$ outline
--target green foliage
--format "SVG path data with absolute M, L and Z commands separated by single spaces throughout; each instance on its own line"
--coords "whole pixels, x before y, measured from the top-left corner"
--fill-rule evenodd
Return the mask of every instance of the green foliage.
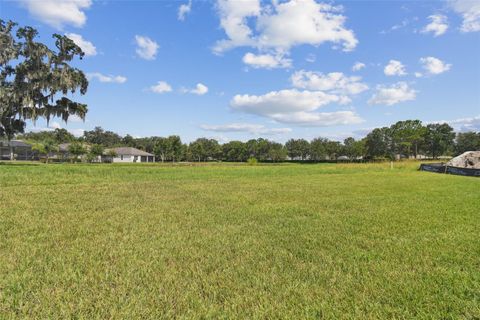
M 32 145 L 32 150 L 38 152 L 41 156 L 45 157 L 45 162 L 48 163 L 49 161 L 50 156 L 54 153 L 58 152 L 58 146 L 54 141 L 50 139 L 47 139 L 41 142 L 37 142 Z
M 480 151 L 480 132 L 464 132 L 462 133 L 458 133 L 456 137 L 455 153 L 458 155 L 463 153 L 467 151 Z
M 310 152 L 310 144 L 307 140 L 303 139 L 291 139 L 286 142 L 285 147 L 287 150 L 288 155 L 291 159 L 306 160 Z
M 22 140 L 26 140 L 30 141 L 39 142 L 47 140 L 51 140 L 58 144 L 67 143 L 75 141 L 77 139 L 65 129 L 61 128 L 57 128 L 56 130 L 50 131 L 31 132 L 19 135 L 15 138 Z
M 39 33 L 32 27 L 21 27 L 14 31 L 16 24 L 12 22 L 6 22 L 0 19 L 0 42 L 2 47 L 0 55 L 0 136 L 6 136 L 9 140 L 16 134 L 24 131 L 26 119 L 34 121 L 40 118 L 44 118 L 48 121 L 53 117 L 58 117 L 66 122 L 70 116 L 75 115 L 84 120 L 88 107 L 84 104 L 75 102 L 66 97 L 67 94 L 79 91 L 81 94 L 85 94 L 89 83 L 82 71 L 68 64 L 76 57 L 82 58 L 84 54 L 78 45 L 66 36 L 54 34 L 56 51 L 49 49 L 45 44 L 34 41 Z
M 105 147 L 113 147 L 122 145 L 122 137 L 119 135 L 111 131 L 105 131 L 100 127 L 96 126 L 93 130 L 84 132 L 84 141 L 90 144 L 95 144 L 102 145 Z
M 246 144 L 240 141 L 230 141 L 230 142 L 223 144 L 222 147 L 223 160 L 228 161 L 245 162 L 248 158 L 248 153 Z
M 479 258 L 480 238 L 480 221 L 478 213 L 480 179 L 416 171 L 419 163 L 397 163 L 392 171 L 387 164 L 337 164 L 242 166 L 225 164 L 172 166 L 152 164 L 142 165 L 0 165 L 0 319 L 309 319 L 479 319 L 478 295 L 480 290 Z
M 86 158 L 87 162 L 100 162 L 101 158 L 101 157 L 104 153 L 104 148 L 103 146 L 98 144 L 95 144 L 90 146 L 90 150 L 88 151 L 87 156 Z
M 179 136 L 173 135 L 166 138 L 161 137 L 157 137 L 153 138 L 154 145 L 152 151 L 155 155 L 161 162 L 168 161 L 178 161 L 184 158 L 185 148 Z
M 91 145 L 89 153 L 95 156 L 99 156 L 103 155 L 104 151 L 104 147 L 103 146 L 98 144 Z
M 376 158 L 387 157 L 393 160 L 397 155 L 412 156 L 416 157 L 420 153 L 426 154 L 434 158 L 450 153 L 453 147 L 455 135 L 452 127 L 445 123 L 441 124 L 430 124 L 424 127 L 420 120 L 407 120 L 398 122 L 389 127 L 377 128 L 370 132 L 365 139 L 365 143 L 367 155 L 372 158 Z
M 391 147 L 392 144 L 391 139 L 390 129 L 386 127 L 381 128 L 375 128 L 366 136 L 365 141 L 368 156 L 372 158 L 380 158 L 384 157 L 393 159 L 393 151 Z
M 427 154 L 428 153 L 432 158 L 436 158 L 441 155 L 447 154 L 453 150 L 454 144 L 455 134 L 452 127 L 445 123 L 441 124 L 431 124 L 427 125 L 426 132 L 425 141 Z
M 87 154 L 87 150 L 85 146 L 82 143 L 78 142 L 72 142 L 68 147 L 68 151 L 71 157 L 71 161 L 73 162 L 77 162 L 80 161 L 80 156 Z
M 192 161 L 201 161 L 216 160 L 220 159 L 222 150 L 217 140 L 204 138 L 199 138 L 189 144 L 188 149 L 188 154 Z
M 257 165 L 258 164 L 258 160 L 256 158 L 252 157 L 250 157 L 249 159 L 248 157 L 247 164 L 252 166 L 254 165 Z
M 342 152 L 345 155 L 350 159 L 356 159 L 362 157 L 364 157 L 366 154 L 365 140 L 356 140 L 352 137 L 350 137 L 346 139 L 345 138 Z

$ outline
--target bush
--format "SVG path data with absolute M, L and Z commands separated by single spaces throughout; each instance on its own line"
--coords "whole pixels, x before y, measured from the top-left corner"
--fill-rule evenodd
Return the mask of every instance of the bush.
M 258 160 L 256 158 L 252 157 L 248 159 L 247 162 L 248 165 L 256 165 L 258 164 Z

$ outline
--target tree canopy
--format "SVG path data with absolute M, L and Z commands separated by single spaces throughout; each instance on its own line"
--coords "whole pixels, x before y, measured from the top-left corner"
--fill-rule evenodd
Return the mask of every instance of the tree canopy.
M 87 92 L 88 82 L 83 72 L 73 67 L 69 63 L 77 57 L 81 59 L 84 55 L 83 50 L 65 35 L 53 34 L 56 50 L 52 50 L 42 43 L 34 41 L 38 34 L 37 30 L 31 27 L 19 27 L 12 21 L 6 22 L 0 19 L 0 135 L 11 139 L 15 134 L 24 132 L 27 120 L 35 121 L 40 118 L 44 118 L 48 121 L 53 117 L 58 117 L 67 122 L 70 116 L 75 115 L 84 120 L 87 110 L 87 104 L 72 101 L 65 95 L 79 92 L 83 95 Z

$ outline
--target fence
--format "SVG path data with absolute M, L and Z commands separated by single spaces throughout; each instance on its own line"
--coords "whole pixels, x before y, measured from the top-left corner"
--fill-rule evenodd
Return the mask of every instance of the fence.
M 463 168 L 457 167 L 447 166 L 446 164 L 442 163 L 432 163 L 430 164 L 421 164 L 419 170 L 424 171 L 439 173 L 451 174 L 458 175 L 469 176 L 480 177 L 480 169 Z

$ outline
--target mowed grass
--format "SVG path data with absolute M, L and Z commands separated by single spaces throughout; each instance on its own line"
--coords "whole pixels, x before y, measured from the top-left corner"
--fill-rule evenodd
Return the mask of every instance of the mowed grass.
M 0 318 L 77 319 L 160 319 L 164 318 L 285 319 L 480 319 L 480 179 L 416 171 L 419 163 L 400 163 L 391 170 L 389 164 L 248 165 L 218 164 L 197 166 L 177 165 L 86 165 L 64 164 L 0 165 Z

